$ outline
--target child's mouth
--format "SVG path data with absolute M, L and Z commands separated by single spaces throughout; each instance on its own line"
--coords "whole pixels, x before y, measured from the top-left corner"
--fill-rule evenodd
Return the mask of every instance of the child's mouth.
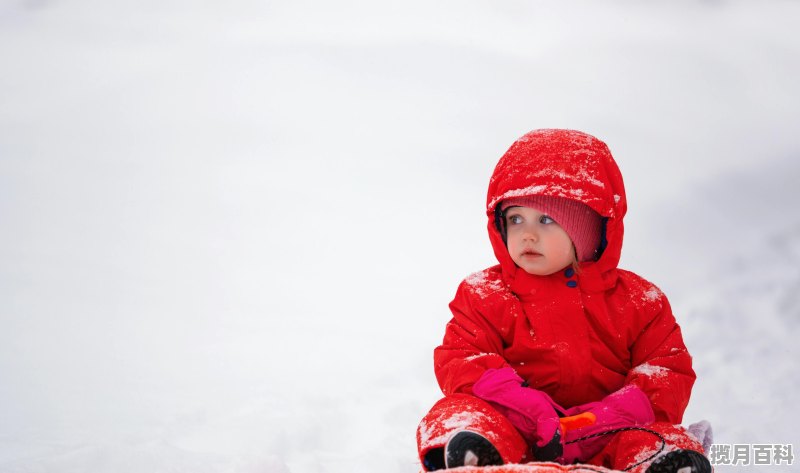
M 532 257 L 536 257 L 541 256 L 543 255 L 539 253 L 532 250 L 527 250 L 522 253 L 522 255 L 523 257 L 527 256 Z

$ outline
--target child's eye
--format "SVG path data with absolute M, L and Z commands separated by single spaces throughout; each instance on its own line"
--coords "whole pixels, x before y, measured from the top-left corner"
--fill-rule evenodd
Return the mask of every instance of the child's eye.
M 552 217 L 546 215 L 542 215 L 539 220 L 541 224 L 551 224 L 556 222 L 551 218 Z
M 508 222 L 511 224 L 518 224 L 522 223 L 522 217 L 518 215 L 513 215 L 508 217 Z

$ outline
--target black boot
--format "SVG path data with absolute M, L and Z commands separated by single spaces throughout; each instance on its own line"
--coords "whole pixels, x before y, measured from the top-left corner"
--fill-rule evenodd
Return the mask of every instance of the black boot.
M 654 461 L 646 471 L 646 473 L 711 473 L 712 469 L 709 460 L 703 455 L 697 451 L 679 449 L 668 453 Z
M 438 448 L 434 448 L 430 450 L 424 455 L 423 462 L 423 467 L 424 471 L 428 472 L 440 470 L 444 470 L 446 468 L 444 454 L 444 450 L 443 446 Z
M 479 466 L 502 465 L 503 463 L 501 456 L 497 450 L 488 439 L 476 433 L 467 431 L 461 431 L 452 437 L 448 442 L 445 448 L 445 462 L 447 468 L 452 468 L 464 466 Z

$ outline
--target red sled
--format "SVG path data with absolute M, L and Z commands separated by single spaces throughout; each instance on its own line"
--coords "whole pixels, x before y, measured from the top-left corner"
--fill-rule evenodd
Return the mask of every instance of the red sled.
M 467 466 L 445 470 L 447 473 L 550 473 L 581 472 L 620 473 L 620 470 L 612 470 L 601 466 L 577 464 L 565 465 L 549 462 L 532 462 L 524 464 L 512 464 L 497 466 Z

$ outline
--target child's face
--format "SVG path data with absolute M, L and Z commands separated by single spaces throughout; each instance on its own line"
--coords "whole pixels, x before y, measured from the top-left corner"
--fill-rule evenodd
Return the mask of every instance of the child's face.
M 507 235 L 507 247 L 513 261 L 521 268 L 530 274 L 542 276 L 552 274 L 566 267 L 575 261 L 575 255 L 572 242 L 567 233 L 553 220 L 548 216 L 533 208 L 516 206 L 505 210 L 505 220 Z

